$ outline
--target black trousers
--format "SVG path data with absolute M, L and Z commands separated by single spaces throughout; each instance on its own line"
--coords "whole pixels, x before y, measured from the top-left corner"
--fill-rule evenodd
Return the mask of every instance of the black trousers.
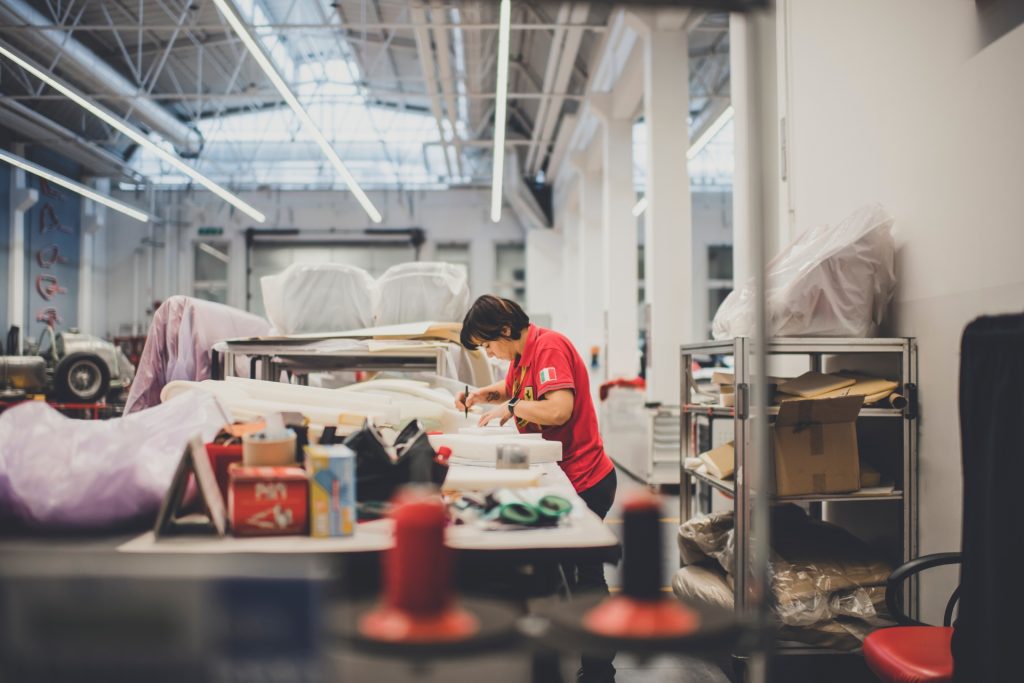
M 608 589 L 604 574 L 603 562 L 598 561 L 575 564 L 567 574 L 571 589 L 580 592 L 598 590 L 608 594 Z M 595 485 L 579 494 L 590 510 L 596 514 L 603 520 L 606 516 L 614 501 L 617 487 L 617 476 L 614 469 Z
M 571 589 L 577 592 L 602 592 L 608 595 L 608 588 L 604 574 L 604 564 L 599 561 L 591 561 L 562 566 Z M 614 469 L 595 485 L 579 494 L 590 509 L 603 520 L 614 502 L 617 486 L 617 475 Z M 614 681 L 616 671 L 613 665 L 615 654 L 611 652 L 601 656 L 583 656 L 577 677 L 579 681 L 602 683 Z

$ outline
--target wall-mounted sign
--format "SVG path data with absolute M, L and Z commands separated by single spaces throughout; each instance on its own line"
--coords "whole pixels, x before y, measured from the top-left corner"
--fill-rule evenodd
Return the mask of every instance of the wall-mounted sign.
M 81 199 L 77 194 L 68 192 L 33 175 L 28 182 L 39 191 L 39 201 L 26 214 L 26 305 L 33 318 L 29 321 L 44 325 L 73 327 L 78 325 L 77 296 L 79 274 Z M 77 176 L 77 169 L 64 160 L 50 155 L 44 150 L 36 150 L 35 160 L 72 177 Z M 39 328 L 26 330 L 29 336 L 38 336 Z

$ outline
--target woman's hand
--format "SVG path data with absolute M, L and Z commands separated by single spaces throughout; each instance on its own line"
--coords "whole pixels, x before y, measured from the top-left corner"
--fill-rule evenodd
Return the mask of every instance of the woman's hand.
M 460 411 L 466 411 L 467 409 L 479 404 L 493 404 L 499 402 L 504 398 L 503 393 L 498 390 L 495 386 L 490 386 L 471 391 L 468 395 L 464 392 L 459 392 L 455 399 L 455 408 Z
M 491 410 L 484 414 L 480 419 L 478 423 L 479 427 L 487 426 L 490 422 L 496 419 L 500 419 L 500 425 L 505 425 L 513 416 L 509 410 L 507 404 L 502 404 L 502 405 Z

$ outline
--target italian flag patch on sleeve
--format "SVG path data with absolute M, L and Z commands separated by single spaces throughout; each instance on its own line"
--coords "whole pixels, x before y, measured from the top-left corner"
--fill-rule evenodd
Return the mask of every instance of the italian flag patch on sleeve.
M 541 370 L 539 374 L 539 379 L 541 385 L 546 384 L 557 379 L 556 372 L 554 367 L 549 367 Z

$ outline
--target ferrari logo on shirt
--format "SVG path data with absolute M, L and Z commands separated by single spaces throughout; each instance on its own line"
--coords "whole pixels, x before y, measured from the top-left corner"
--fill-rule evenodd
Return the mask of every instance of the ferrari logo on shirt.
M 549 367 L 541 370 L 539 374 L 539 379 L 541 384 L 546 384 L 557 379 L 556 372 L 554 367 Z

